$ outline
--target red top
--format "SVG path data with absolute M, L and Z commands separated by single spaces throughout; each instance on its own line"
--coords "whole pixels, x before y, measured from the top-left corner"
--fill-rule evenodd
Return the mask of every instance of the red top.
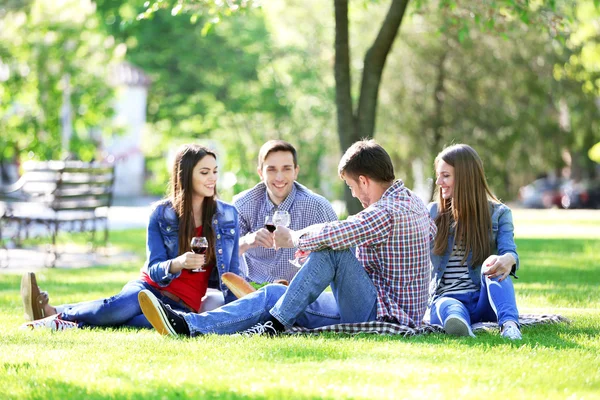
M 208 287 L 208 281 L 213 265 L 204 265 L 205 272 L 191 272 L 191 270 L 183 269 L 180 276 L 172 280 L 168 286 L 162 287 L 155 283 L 146 272 L 142 272 L 142 280 L 159 290 L 169 292 L 178 297 L 190 307 L 197 311 L 200 309 L 202 297 L 205 295 Z M 196 236 L 202 236 L 202 226 L 196 228 Z

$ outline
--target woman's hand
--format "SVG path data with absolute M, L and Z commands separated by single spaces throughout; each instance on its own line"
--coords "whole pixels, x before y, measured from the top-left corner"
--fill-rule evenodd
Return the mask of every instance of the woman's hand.
M 170 267 L 169 272 L 175 274 L 185 269 L 191 270 L 200 268 L 204 265 L 205 261 L 205 255 L 198 254 L 191 252 L 186 252 L 173 260 Z
M 516 262 L 513 255 L 509 253 L 500 256 L 496 255 L 492 255 L 487 258 L 482 264 L 483 270 L 483 274 L 490 278 L 494 278 L 499 277 L 499 282 L 505 279 L 512 272 L 512 267 Z

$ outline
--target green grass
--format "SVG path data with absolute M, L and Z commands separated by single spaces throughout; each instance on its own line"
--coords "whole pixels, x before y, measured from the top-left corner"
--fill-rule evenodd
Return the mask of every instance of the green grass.
M 571 319 L 571 324 L 548 325 L 523 328 L 522 342 L 511 342 L 501 339 L 497 332 L 478 333 L 477 338 L 454 338 L 439 334 L 409 338 L 363 335 L 355 336 L 325 335 L 314 337 L 243 338 L 210 336 L 192 339 L 161 337 L 156 332 L 125 329 L 100 329 L 57 332 L 18 330 L 23 314 L 18 290 L 20 278 L 18 274 L 0 274 L 0 391 L 2 398 L 141 398 L 298 399 L 379 398 L 447 398 L 476 399 L 490 397 L 554 399 L 600 398 L 600 251 L 600 239 L 526 237 L 517 240 L 521 263 L 516 289 L 520 311 L 526 313 L 559 313 Z M 49 291 L 54 304 L 99 298 L 117 293 L 124 283 L 138 275 L 141 262 L 126 265 L 70 270 L 46 269 L 37 273 L 39 284 Z M 110 233 L 113 245 L 143 256 L 144 230 Z M 573 221 L 568 228 L 576 230 L 578 223 Z

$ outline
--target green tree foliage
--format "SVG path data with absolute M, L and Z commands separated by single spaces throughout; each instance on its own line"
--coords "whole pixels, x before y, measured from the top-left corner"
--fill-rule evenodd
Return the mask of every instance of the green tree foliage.
M 321 71 L 328 69 L 330 59 L 319 54 L 323 39 L 323 29 L 314 29 L 309 25 L 298 35 L 298 22 L 312 15 L 303 5 L 287 4 L 293 10 L 283 18 L 281 14 L 263 13 L 260 9 L 248 14 L 235 13 L 206 29 L 213 17 L 198 12 L 192 16 L 160 8 L 138 22 L 132 20 L 145 9 L 126 2 L 111 0 L 98 0 L 98 10 L 108 32 L 127 45 L 127 60 L 143 69 L 151 78 L 148 112 L 149 133 L 146 137 L 146 153 L 150 158 L 150 167 L 156 171 L 154 188 L 161 192 L 167 172 L 163 158 L 164 150 L 172 148 L 178 143 L 193 140 L 204 140 L 221 148 L 220 160 L 225 170 L 235 175 L 236 182 L 225 198 L 257 183 L 256 160 L 259 147 L 266 140 L 280 138 L 288 140 L 299 148 L 300 178 L 301 182 L 332 197 L 338 197 L 341 186 L 335 177 L 323 179 L 320 169 L 329 162 L 325 155 L 337 152 L 335 128 L 330 119 L 333 109 L 332 84 L 322 85 Z M 320 2 L 313 2 L 318 9 Z
M 37 0 L 30 2 L 10 2 L 14 7 L 5 9 L 0 16 L 0 128 L 0 158 L 11 159 L 22 153 L 41 159 L 59 158 L 64 155 L 61 146 L 60 117 L 65 85 L 69 86 L 71 92 L 73 135 L 69 149 L 81 158 L 89 160 L 95 156 L 96 146 L 90 134 L 91 129 L 97 132 L 108 131 L 112 112 L 110 104 L 113 92 L 106 84 L 106 67 L 113 58 L 114 40 L 99 31 L 93 2 L 66 0 L 57 4 Z

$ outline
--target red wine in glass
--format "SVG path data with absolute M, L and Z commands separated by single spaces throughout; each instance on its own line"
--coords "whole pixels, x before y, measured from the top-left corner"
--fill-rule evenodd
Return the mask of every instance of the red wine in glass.
M 190 247 L 193 252 L 197 254 L 205 254 L 208 248 L 208 243 L 206 238 L 204 237 L 193 237 L 190 244 Z M 205 270 L 201 267 L 196 269 L 190 270 L 193 272 L 204 272 Z
M 276 226 L 275 225 L 271 223 L 268 223 L 264 225 L 265 228 L 271 233 L 272 233 L 276 230 Z
M 273 220 L 272 216 L 267 215 L 266 217 L 265 215 L 265 220 L 264 227 L 271 233 L 272 233 L 276 230 L 276 226 Z
M 191 249 L 194 253 L 199 254 L 205 254 L 207 251 L 208 246 L 206 245 L 193 245 L 195 246 L 191 246 Z

